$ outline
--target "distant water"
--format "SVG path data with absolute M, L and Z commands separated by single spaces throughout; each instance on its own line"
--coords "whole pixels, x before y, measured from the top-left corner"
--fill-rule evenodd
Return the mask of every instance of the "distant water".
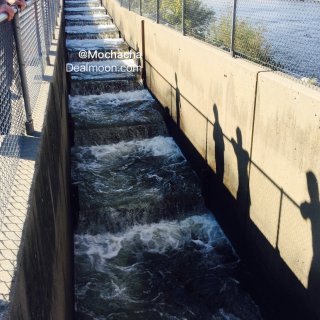
M 265 31 L 265 36 L 268 43 L 271 47 L 272 54 L 275 61 L 283 66 L 283 70 L 299 78 L 305 77 L 312 78 L 317 78 L 320 82 L 320 1 L 270 0 L 238 0 L 237 11 L 238 17 L 247 21 L 254 26 L 262 26 Z M 231 11 L 233 1 L 227 0 L 203 0 L 203 2 L 214 9 L 217 18 Z

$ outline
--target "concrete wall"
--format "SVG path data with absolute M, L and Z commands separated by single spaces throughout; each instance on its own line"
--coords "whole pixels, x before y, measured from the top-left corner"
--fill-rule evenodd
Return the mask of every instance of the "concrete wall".
M 18 320 L 23 319 L 35 320 L 64 319 L 68 320 L 72 319 L 73 307 L 73 282 L 72 221 L 70 213 L 69 178 L 69 149 L 67 119 L 67 88 L 65 68 L 65 56 L 64 35 L 60 34 L 59 40 L 53 50 L 56 56 L 52 73 L 47 75 L 48 92 L 43 92 L 42 100 L 44 104 L 45 116 L 42 131 L 37 133 L 34 139 L 38 139 L 34 149 L 27 145 L 29 151 L 28 155 L 35 158 L 35 169 L 30 193 L 28 213 L 26 219 L 22 236 L 15 279 L 12 289 L 10 308 L 10 319 Z M 23 179 L 19 182 L 23 185 Z
M 186 37 L 171 29 L 122 8 L 113 0 L 103 0 L 104 4 L 128 43 L 135 49 L 142 51 L 142 43 L 141 20 L 145 22 L 145 44 L 146 82 L 148 87 L 158 99 L 170 112 L 172 118 L 215 174 L 215 178 L 224 184 L 234 201 L 236 210 L 231 214 L 227 212 L 223 213 L 235 226 L 250 254 L 267 274 L 284 286 L 286 290 L 316 311 L 320 319 L 320 304 L 316 302 L 320 294 L 320 206 L 318 184 L 320 177 L 319 155 L 320 151 L 320 92 L 304 85 L 244 60 L 231 58 L 228 54 L 202 42 Z M 214 198 L 217 190 L 209 190 Z

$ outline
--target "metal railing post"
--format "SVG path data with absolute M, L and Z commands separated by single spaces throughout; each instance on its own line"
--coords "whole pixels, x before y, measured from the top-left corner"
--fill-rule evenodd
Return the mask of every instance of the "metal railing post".
M 38 5 L 36 1 L 34 4 L 35 21 L 36 27 L 36 35 L 38 50 L 39 57 L 43 58 L 42 57 L 42 47 L 41 40 L 40 27 L 39 23 L 40 19 L 39 18 L 41 14 L 38 9 Z M 49 61 L 49 55 L 47 55 L 47 61 Z M 41 7 L 40 10 L 41 12 Z M 45 46 L 45 43 L 44 44 Z
M 139 8 L 140 16 L 142 16 L 142 0 L 140 0 L 139 3 Z
M 237 6 L 237 0 L 232 0 L 234 1 L 233 8 L 232 24 L 231 37 L 230 52 L 233 58 L 235 55 L 235 42 L 236 24 Z
M 34 128 L 32 116 L 32 110 L 30 102 L 30 95 L 28 86 L 27 82 L 26 67 L 25 61 L 23 53 L 22 41 L 21 32 L 21 28 L 18 14 L 16 14 L 14 18 L 14 35 L 16 46 L 18 62 L 19 62 L 19 71 L 21 80 L 22 92 L 24 101 L 26 116 L 26 131 L 28 135 L 32 135 L 34 132 Z
M 130 12 L 131 10 L 131 0 L 129 0 L 128 3 L 128 8 Z
M 122 2 L 124 2 L 122 0 L 120 1 L 120 5 L 122 8 L 123 4 Z
M 156 21 L 159 25 L 160 19 L 160 0 L 157 0 L 157 10 L 156 15 L 157 13 L 156 17 Z
M 143 19 L 141 22 L 141 33 L 142 45 L 142 78 L 144 86 L 145 87 L 147 86 L 146 71 L 146 57 L 145 40 L 145 22 Z
M 186 0 L 182 0 L 182 34 L 185 35 L 186 35 L 186 27 L 185 23 L 186 15 Z

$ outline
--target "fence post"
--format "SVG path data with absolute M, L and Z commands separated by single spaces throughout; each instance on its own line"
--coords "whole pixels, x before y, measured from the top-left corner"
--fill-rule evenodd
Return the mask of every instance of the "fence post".
M 40 23 L 41 19 L 40 18 L 41 14 L 38 9 L 38 2 L 36 2 L 34 3 L 36 31 L 36 35 L 38 50 L 39 58 L 40 56 L 43 63 L 42 57 L 43 57 L 42 49 L 45 49 L 46 55 L 46 59 L 48 66 L 50 63 L 50 57 L 49 50 L 47 50 L 47 46 L 46 41 L 45 39 L 43 43 L 44 44 L 44 48 L 42 48 L 43 46 L 41 40 L 40 27 Z M 42 62 L 43 73 L 45 67 Z M 43 24 L 43 30 L 45 30 L 45 26 Z M 42 8 L 40 7 L 40 12 L 41 10 Z M 41 20 L 44 21 L 44 19 Z M 41 6 L 41 2 L 40 5 Z
M 142 20 L 141 23 L 141 28 L 142 50 L 142 78 L 144 86 L 145 87 L 147 87 L 146 70 L 146 57 L 145 40 L 145 20 Z
M 30 102 L 30 95 L 28 85 L 27 83 L 26 66 L 24 58 L 23 51 L 21 33 L 21 27 L 19 19 L 19 14 L 16 14 L 14 18 L 14 36 L 16 45 L 17 55 L 19 65 L 19 69 L 21 81 L 22 91 L 24 101 L 26 116 L 26 131 L 28 135 L 32 135 L 34 132 L 34 128 L 32 116 L 32 110 Z
M 233 58 L 235 55 L 235 41 L 236 25 L 237 7 L 237 0 L 233 0 L 234 4 L 233 5 L 233 9 L 232 24 L 231 37 L 230 52 Z
M 185 23 L 186 15 L 186 0 L 182 0 L 182 33 L 185 37 L 186 33 L 186 27 Z
M 142 16 L 142 0 L 140 0 L 139 3 L 139 8 L 140 16 Z
M 128 8 L 130 12 L 131 10 L 131 0 L 129 0 L 128 3 Z
M 157 13 L 156 20 L 159 25 L 160 17 L 160 0 L 157 0 L 157 10 L 156 15 Z
M 122 1 L 122 0 L 120 2 L 121 8 L 123 6 Z

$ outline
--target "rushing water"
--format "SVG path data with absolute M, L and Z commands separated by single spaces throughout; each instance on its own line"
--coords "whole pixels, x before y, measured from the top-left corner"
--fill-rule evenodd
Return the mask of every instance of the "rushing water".
M 71 95 L 69 99 L 69 106 L 74 125 L 75 146 L 72 151 L 72 182 L 77 186 L 79 195 L 77 226 L 75 232 L 75 274 L 76 318 L 82 320 L 128 319 L 133 320 L 223 320 L 252 320 L 261 319 L 259 308 L 249 294 L 244 290 L 242 281 L 243 267 L 240 260 L 212 214 L 205 207 L 197 177 L 173 139 L 168 135 L 159 106 L 147 90 L 143 89 L 135 72 L 124 72 L 121 77 L 117 73 L 99 74 L 85 70 L 79 75 L 71 73 Z M 83 26 L 80 37 L 68 36 L 67 49 L 76 54 L 79 49 L 101 46 L 114 46 L 122 49 L 123 40 L 114 40 L 107 36 L 103 41 L 91 34 L 99 32 L 94 23 L 100 24 L 105 18 L 97 15 L 99 1 L 92 0 L 85 3 L 97 8 L 91 11 L 94 19 L 86 15 L 67 15 L 67 30 L 70 34 Z M 133 66 L 134 62 L 130 60 L 124 61 L 109 60 L 98 64 Z M 104 33 L 114 33 L 114 28 L 100 27 Z M 69 62 L 77 64 L 76 56 L 69 54 Z M 66 2 L 67 6 L 77 7 L 75 0 Z M 84 1 L 77 6 L 84 7 Z
M 77 319 L 209 319 L 261 319 L 259 309 L 248 294 L 244 291 L 238 279 L 241 273 L 241 265 L 239 259 L 212 214 L 205 209 L 197 178 L 172 138 L 157 136 L 153 138 L 92 147 L 77 147 L 73 149 L 73 178 L 79 189 L 79 201 L 80 209 L 78 227 L 75 235 Z
M 237 16 L 239 20 L 245 20 L 253 26 L 263 28 L 266 42 L 270 47 L 272 56 L 276 63 L 280 64 L 283 70 L 300 78 L 302 77 L 317 78 L 320 83 L 320 1 L 312 1 L 308 0 L 304 1 L 292 0 L 238 0 L 237 5 Z M 218 18 L 231 12 L 232 5 L 232 1 L 228 0 L 201 0 L 216 12 L 216 17 Z
M 174 319 L 216 320 L 225 319 L 260 319 L 259 310 L 248 295 L 244 292 L 236 279 L 239 261 L 232 248 L 211 214 L 192 216 L 183 220 L 167 221 L 146 225 L 137 225 L 121 233 L 109 233 L 94 235 L 83 234 L 75 236 L 76 272 L 77 310 L 79 319 L 87 319 L 86 315 L 90 315 L 92 319 L 112 319 L 116 320 L 129 319 L 135 320 Z

